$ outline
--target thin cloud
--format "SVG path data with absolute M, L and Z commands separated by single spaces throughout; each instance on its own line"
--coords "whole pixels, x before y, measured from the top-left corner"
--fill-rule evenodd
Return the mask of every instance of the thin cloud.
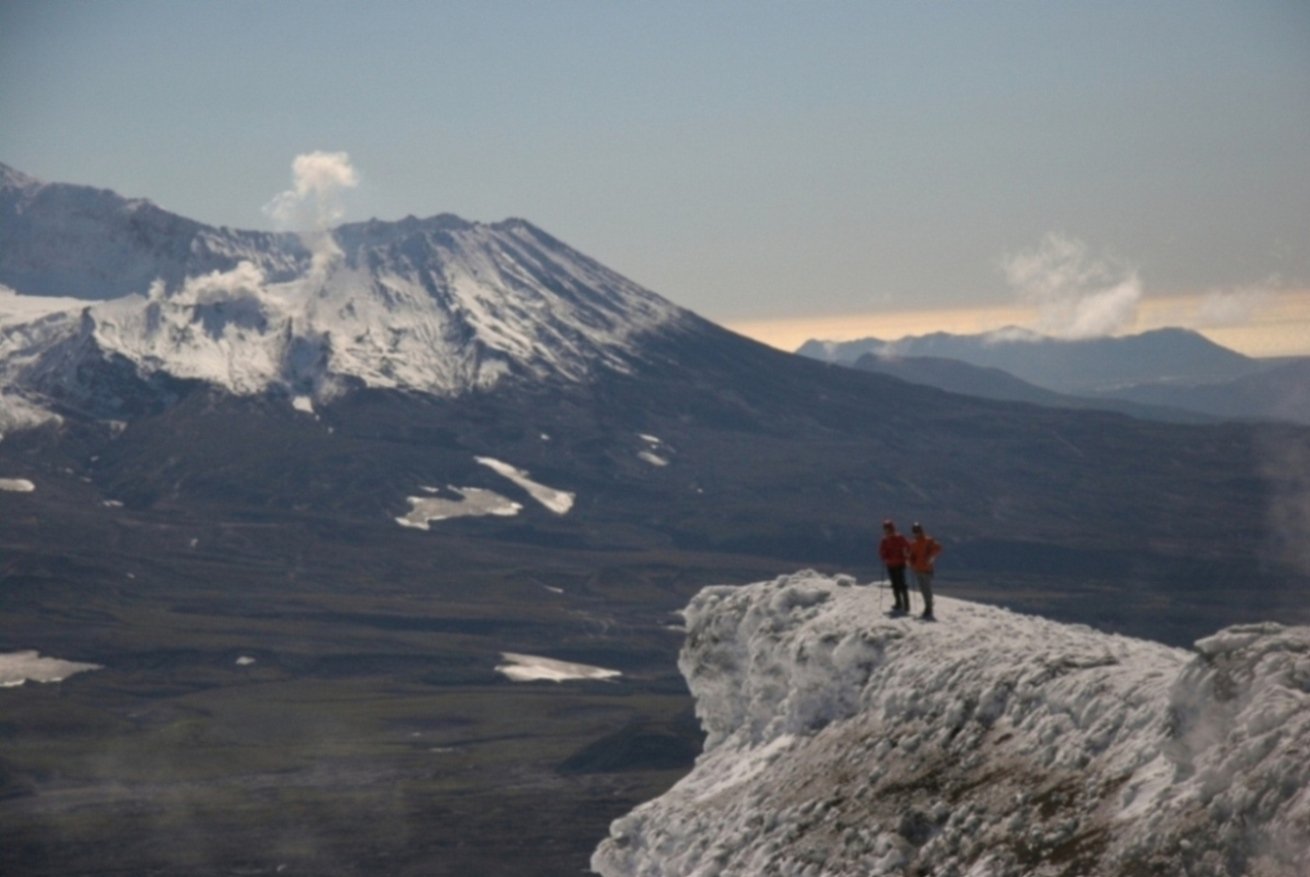
M 1246 287 L 1230 290 L 1215 290 L 1208 293 L 1202 298 L 1197 308 L 1195 323 L 1198 327 L 1221 327 L 1240 326 L 1249 324 L 1258 311 L 1272 297 L 1271 289 L 1264 287 Z

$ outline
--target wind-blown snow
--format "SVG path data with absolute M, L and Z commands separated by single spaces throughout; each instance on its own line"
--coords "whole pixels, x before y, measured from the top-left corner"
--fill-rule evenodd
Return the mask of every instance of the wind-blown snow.
M 802 573 L 743 588 L 709 587 L 687 608 L 687 639 L 680 660 L 708 739 L 694 771 L 664 795 L 614 822 L 591 865 L 603 875 L 958 875 L 965 877 L 1155 874 L 1299 876 L 1310 872 L 1310 629 L 1267 624 L 1231 628 L 1198 643 L 1193 653 L 939 596 L 936 623 L 882 615 L 875 592 L 848 579 Z
M 35 491 L 36 488 L 34 483 L 27 479 L 5 478 L 0 478 L 0 491 L 9 492 L 27 493 Z

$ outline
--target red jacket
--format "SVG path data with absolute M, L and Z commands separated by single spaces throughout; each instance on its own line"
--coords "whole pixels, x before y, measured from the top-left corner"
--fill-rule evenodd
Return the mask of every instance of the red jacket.
M 908 557 L 911 568 L 916 571 L 930 573 L 934 571 L 934 561 L 941 553 L 943 549 L 940 543 L 930 536 L 920 533 L 909 545 L 909 552 Z
M 885 565 L 889 567 L 897 567 L 905 565 L 909 549 L 909 543 L 904 536 L 898 533 L 893 533 L 882 538 L 879 549 L 880 556 Z

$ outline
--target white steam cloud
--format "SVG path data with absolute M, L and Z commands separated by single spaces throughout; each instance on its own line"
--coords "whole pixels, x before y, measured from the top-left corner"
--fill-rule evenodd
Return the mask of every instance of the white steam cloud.
M 1132 327 L 1136 319 L 1138 305 L 1142 297 L 1142 284 L 1136 271 L 1110 259 L 1093 257 L 1083 242 L 1056 234 L 1048 234 L 1036 249 L 1008 256 L 1001 263 L 1007 281 L 1023 300 L 1037 308 L 1037 330 L 1052 336 L 1073 339 L 1112 335 Z
M 244 300 L 260 302 L 266 291 L 266 278 L 262 269 L 251 262 L 242 260 L 234 269 L 226 272 L 214 271 L 206 275 L 189 277 L 176 299 L 180 303 L 200 306 Z M 162 284 L 160 289 L 151 293 L 154 298 L 162 298 Z
M 311 268 L 306 280 L 310 285 L 318 285 L 327 275 L 332 264 L 342 255 L 330 233 L 330 228 L 345 216 L 343 193 L 359 184 L 358 176 L 346 152 L 314 151 L 299 155 L 292 161 L 293 187 L 277 195 L 263 209 L 282 229 L 298 232 L 312 254 Z
M 292 164 L 293 187 L 275 196 L 263 209 L 282 229 L 304 232 L 322 232 L 341 220 L 345 214 L 342 198 L 345 191 L 358 185 L 358 176 L 346 152 L 314 151 L 296 156 Z

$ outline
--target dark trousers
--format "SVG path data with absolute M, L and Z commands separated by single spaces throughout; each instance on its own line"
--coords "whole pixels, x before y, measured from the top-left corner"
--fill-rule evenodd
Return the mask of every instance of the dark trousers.
M 926 616 L 933 616 L 933 594 L 932 589 L 933 573 L 915 570 L 915 577 L 923 597 L 925 605 L 923 614 Z
M 910 612 L 909 596 L 905 572 L 905 565 L 899 566 L 888 566 L 887 570 L 895 602 L 894 609 Z

